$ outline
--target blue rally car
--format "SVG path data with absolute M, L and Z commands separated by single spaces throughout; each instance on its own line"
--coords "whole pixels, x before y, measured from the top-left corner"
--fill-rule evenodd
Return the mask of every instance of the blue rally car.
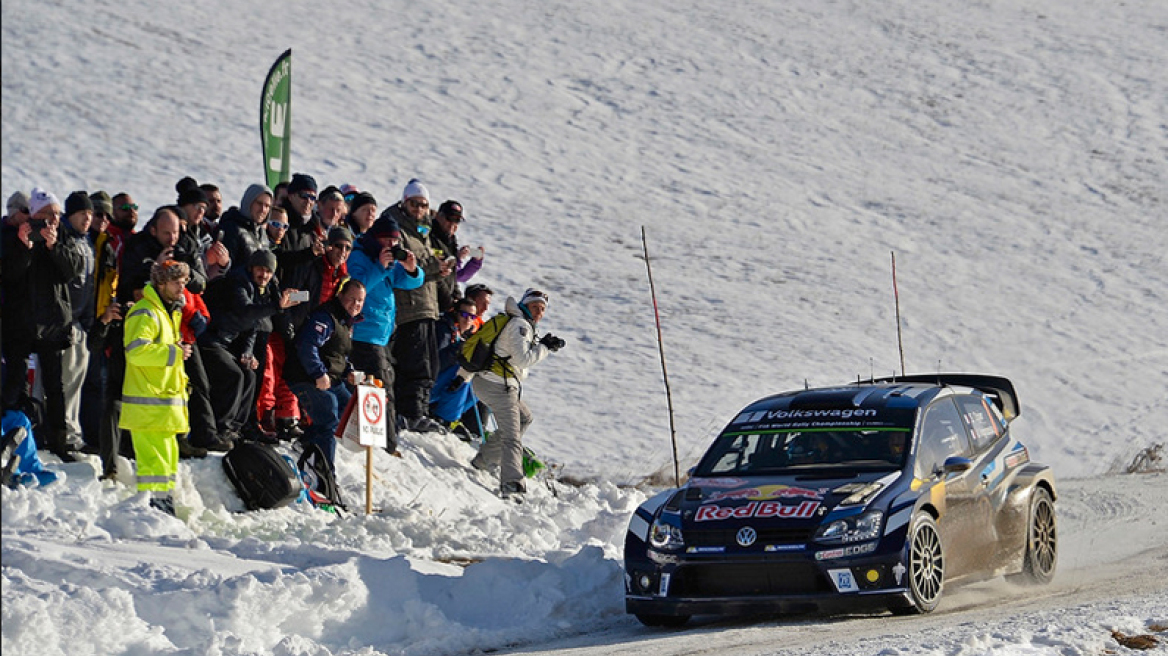
M 629 525 L 625 546 L 626 610 L 649 626 L 678 626 L 697 614 L 744 614 L 854 609 L 926 614 L 938 606 L 945 584 L 1006 576 L 1024 583 L 1048 583 L 1057 564 L 1056 493 L 1051 469 L 1031 461 L 1027 448 L 1010 434 L 1010 423 L 1021 409 L 1012 383 L 1005 378 L 970 374 L 934 374 L 788 392 L 764 398 L 743 409 L 708 449 L 683 487 L 661 493 L 638 508 Z

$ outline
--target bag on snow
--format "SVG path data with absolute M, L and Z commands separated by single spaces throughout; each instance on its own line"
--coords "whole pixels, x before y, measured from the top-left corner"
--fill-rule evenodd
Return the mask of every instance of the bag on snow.
M 297 464 L 304 486 L 307 491 L 310 502 L 315 506 L 327 510 L 348 510 L 342 501 L 339 487 L 336 483 L 333 471 L 328 462 L 324 451 L 318 444 L 312 443 L 307 445 Z
M 248 510 L 280 508 L 296 501 L 304 487 L 298 471 L 293 465 L 269 445 L 253 442 L 239 442 L 223 457 L 223 468 Z
M 485 322 L 482 327 L 468 338 L 462 345 L 458 353 L 458 363 L 466 372 L 476 373 L 489 370 L 496 358 L 495 353 L 495 345 L 504 327 L 512 317 L 508 314 L 500 313 Z

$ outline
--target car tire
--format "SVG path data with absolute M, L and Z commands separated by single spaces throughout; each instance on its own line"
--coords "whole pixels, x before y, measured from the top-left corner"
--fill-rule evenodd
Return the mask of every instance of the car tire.
M 689 620 L 691 616 L 685 615 L 680 615 L 676 616 L 670 615 L 642 614 L 639 613 L 634 616 L 643 624 L 648 627 L 654 627 L 677 628 L 685 625 Z
M 939 605 L 944 585 L 944 549 L 936 523 L 932 516 L 925 512 L 920 512 L 914 518 L 909 532 L 908 551 L 908 589 L 912 605 L 908 608 L 893 610 L 909 614 L 922 614 L 931 612 Z
M 1054 502 L 1050 494 L 1045 488 L 1037 487 L 1032 491 L 1026 535 L 1026 546 L 1024 554 L 1021 573 L 1009 578 L 1013 582 L 1028 585 L 1040 585 L 1050 583 L 1053 578 L 1057 564 L 1057 521 Z

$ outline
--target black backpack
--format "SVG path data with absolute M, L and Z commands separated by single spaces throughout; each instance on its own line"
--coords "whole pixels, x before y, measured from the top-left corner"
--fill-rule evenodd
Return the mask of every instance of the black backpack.
M 239 442 L 223 457 L 223 467 L 228 477 L 249 510 L 279 508 L 295 502 L 304 488 L 299 473 L 293 465 L 271 446 L 255 442 Z

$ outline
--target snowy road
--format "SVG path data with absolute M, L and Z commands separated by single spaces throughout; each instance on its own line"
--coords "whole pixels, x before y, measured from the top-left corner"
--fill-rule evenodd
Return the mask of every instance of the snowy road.
M 1035 588 L 1014 586 L 999 579 L 948 590 L 939 610 L 927 616 L 895 617 L 891 615 L 777 618 L 772 616 L 734 619 L 696 618 L 683 630 L 647 629 L 632 621 L 607 631 L 502 653 L 528 654 L 599 655 L 802 654 L 1072 654 L 1085 643 L 1103 645 L 1113 627 L 1129 634 L 1148 630 L 1131 619 L 1145 617 L 1151 624 L 1168 618 L 1168 519 L 1162 512 L 1168 497 L 1168 475 L 1116 476 L 1060 482 L 1058 504 L 1061 538 L 1060 569 L 1052 586 Z M 1163 643 L 1155 653 L 1168 652 Z

